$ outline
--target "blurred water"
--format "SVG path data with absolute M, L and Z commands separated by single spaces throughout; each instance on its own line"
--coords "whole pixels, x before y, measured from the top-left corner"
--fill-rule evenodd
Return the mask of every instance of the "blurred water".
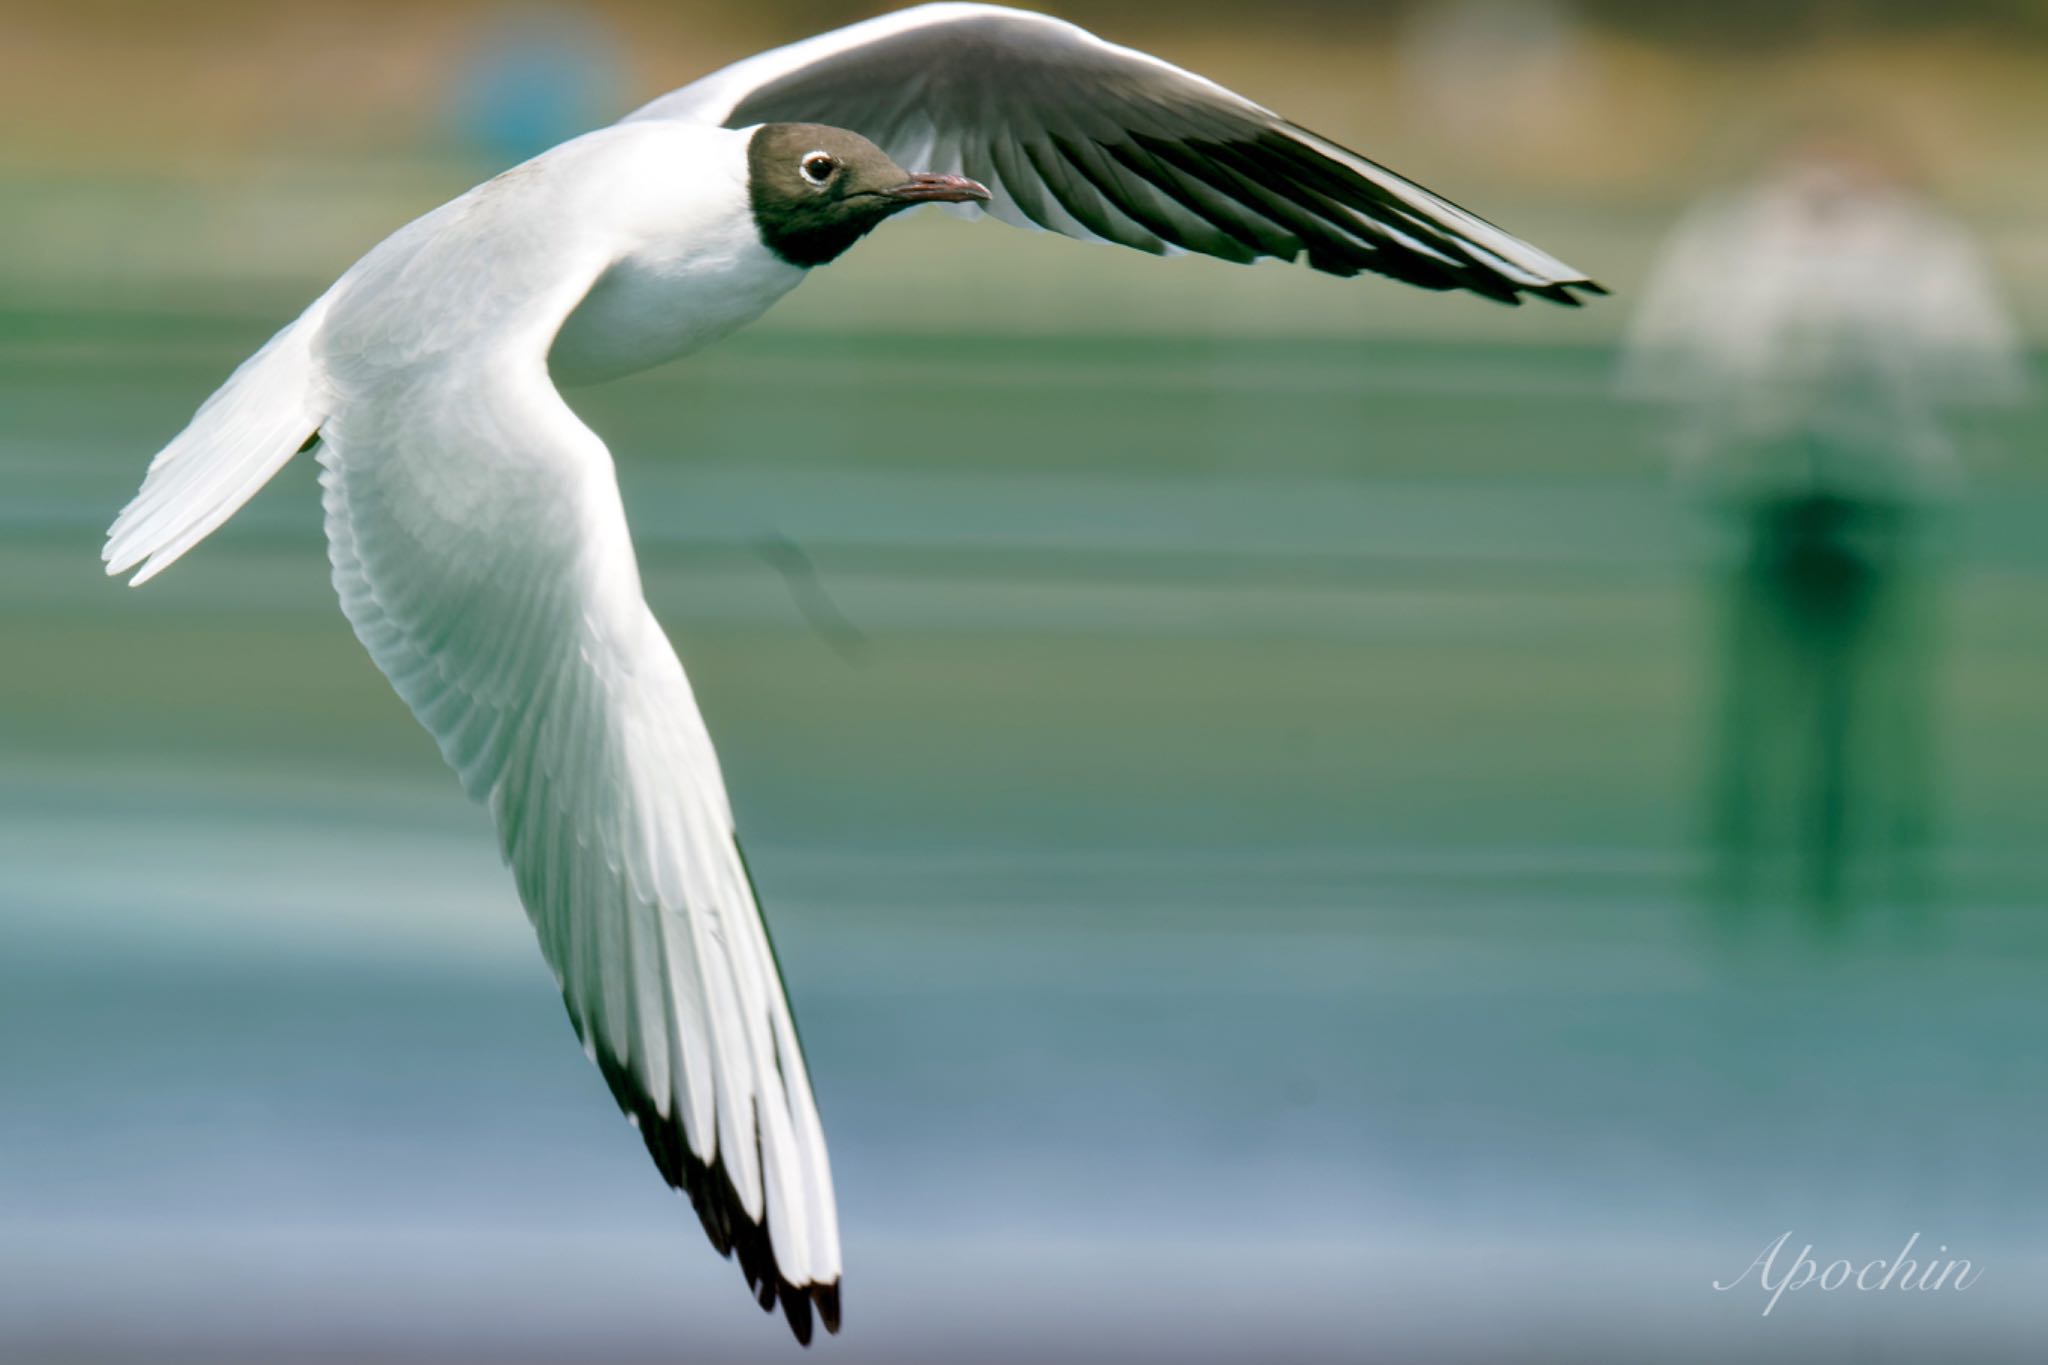
M 1706 637 L 1695 571 L 1714 545 L 1673 503 L 1632 419 L 1605 404 L 1606 355 L 1561 348 L 809 335 L 766 328 L 685 366 L 578 398 L 618 454 L 653 598 L 711 718 L 810 1052 L 843 1199 L 849 1326 L 819 1351 L 861 1359 L 2021 1359 L 2041 1332 L 2042 920 L 2043 479 L 2023 464 L 1996 470 L 1963 521 L 1947 673 L 1944 898 L 1930 927 L 1871 917 L 1847 945 L 1810 941 L 1790 922 L 1745 944 L 1714 940 L 1689 895 Z M 179 570 L 132 594 L 98 576 L 96 538 L 156 445 L 262 331 L 229 319 L 8 317 L 0 330 L 0 1357 L 11 1359 L 748 1359 L 792 1354 L 653 1175 L 574 1045 L 484 828 L 332 609 L 309 472 L 298 468 Z M 1963 1295 L 1792 1295 L 1766 1320 L 1759 1295 L 1712 1292 L 1787 1227 L 1824 1256 L 1885 1257 L 1914 1230 L 1985 1267 Z M 850 649 L 806 621 L 819 594 L 858 636 Z M 2040 414 L 2018 413 L 1995 435 L 2039 446 Z

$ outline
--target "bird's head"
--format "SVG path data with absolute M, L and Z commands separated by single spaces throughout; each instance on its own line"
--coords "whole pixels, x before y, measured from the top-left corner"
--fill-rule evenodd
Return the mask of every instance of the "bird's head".
M 905 209 L 928 202 L 986 202 L 991 196 L 983 185 L 959 175 L 907 172 L 871 141 L 857 133 L 817 124 L 769 123 L 755 129 L 748 146 L 749 196 L 761 240 L 781 258 L 804 269 L 825 264 L 835 259 L 885 219 Z

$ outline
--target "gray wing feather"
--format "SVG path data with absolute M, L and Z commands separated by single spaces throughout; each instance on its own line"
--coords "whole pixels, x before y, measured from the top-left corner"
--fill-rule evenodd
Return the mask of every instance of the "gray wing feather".
M 1343 277 L 1372 271 L 1432 290 L 1464 290 L 1510 304 L 1527 294 L 1570 305 L 1605 290 L 1574 269 L 1430 191 L 1206 79 L 1043 15 L 988 5 L 932 4 L 891 14 L 750 58 L 651 103 L 633 118 L 683 118 L 743 127 L 765 122 L 816 121 L 860 131 L 908 167 L 972 175 L 994 192 L 987 211 L 1006 222 L 1165 255 L 1188 251 L 1240 262 L 1275 256 Z

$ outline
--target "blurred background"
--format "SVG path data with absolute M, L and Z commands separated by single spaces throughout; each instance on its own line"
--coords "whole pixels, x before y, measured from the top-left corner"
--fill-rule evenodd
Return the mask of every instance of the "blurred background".
M 2048 4 L 1772 3 L 1071 1 L 1060 14 L 1209 75 L 1445 193 L 1602 279 L 1617 295 L 1576 313 L 1095 247 L 927 214 L 893 225 L 739 336 L 680 365 L 573 397 L 616 454 L 652 600 L 690 669 L 719 746 L 805 1037 L 835 1159 L 847 1243 L 846 1334 L 814 1349 L 835 1360 L 2029 1360 L 2043 1334 L 2048 899 L 2048 477 L 2040 354 L 2048 307 Z M 98 540 L 156 450 L 235 364 L 387 231 L 502 167 L 736 57 L 873 12 L 838 0 L 585 4 L 0 0 L 0 1360 L 730 1360 L 795 1357 L 660 1183 L 575 1045 L 487 831 L 332 605 L 311 468 L 299 464 L 173 573 L 135 593 L 100 575 Z M 1715 1293 L 1783 1231 L 1825 1260 L 1889 1258 L 1911 1233 L 1983 1268 L 1963 1294 Z

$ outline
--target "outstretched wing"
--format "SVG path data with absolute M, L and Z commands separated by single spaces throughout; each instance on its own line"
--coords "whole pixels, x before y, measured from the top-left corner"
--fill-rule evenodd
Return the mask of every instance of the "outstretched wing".
M 907 167 L 969 175 L 992 190 L 988 211 L 1007 222 L 1164 254 L 1188 251 L 1245 263 L 1263 256 L 1306 260 L 1317 270 L 1345 277 L 1369 270 L 1433 290 L 1465 289 L 1510 304 L 1526 293 L 1575 306 L 1575 292 L 1605 293 L 1581 273 L 1438 195 L 1210 81 L 1047 16 L 994 5 L 925 4 L 748 58 L 653 102 L 630 117 L 683 119 L 742 127 L 776 121 L 816 121 L 861 132 Z
M 677 656 L 645 602 L 611 460 L 604 444 L 575 417 L 551 384 L 545 356 L 556 331 L 605 265 L 552 251 L 523 278 L 516 243 L 534 240 L 537 207 L 491 205 L 490 195 L 519 193 L 517 180 L 484 189 L 403 234 L 354 273 L 328 319 L 320 350 L 334 398 L 318 445 L 334 580 L 354 630 L 476 800 L 485 802 L 577 1031 L 666 1178 L 689 1194 L 713 1243 L 738 1259 L 764 1308 L 781 1304 L 800 1340 L 810 1338 L 813 1309 L 836 1330 L 840 1257 L 827 1152 L 784 988 L 739 847 L 716 756 Z M 460 327 L 460 345 L 432 333 Z

